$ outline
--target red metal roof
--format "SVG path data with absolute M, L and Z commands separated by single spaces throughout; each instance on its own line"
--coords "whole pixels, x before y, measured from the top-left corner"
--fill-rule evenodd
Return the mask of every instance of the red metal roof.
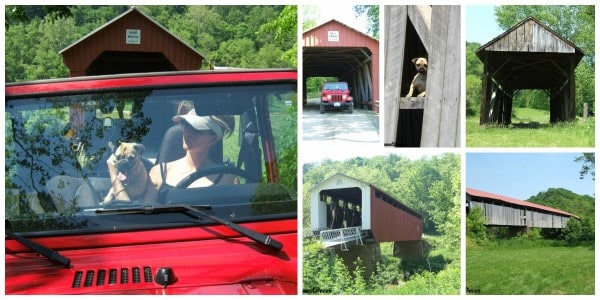
M 579 217 L 570 213 L 561 210 L 546 206 L 526 201 L 516 199 L 491 193 L 469 188 L 466 188 L 466 194 L 477 197 L 486 198 L 511 204 L 519 206 L 528 207 L 548 212 L 579 218 Z

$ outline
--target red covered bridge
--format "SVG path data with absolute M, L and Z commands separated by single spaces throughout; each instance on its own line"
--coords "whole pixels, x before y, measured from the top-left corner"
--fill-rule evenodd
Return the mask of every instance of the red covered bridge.
M 319 234 L 325 247 L 335 246 L 340 244 L 344 247 L 348 242 L 355 241 L 361 244 L 363 238 L 368 237 L 373 239 L 377 242 L 412 242 L 421 240 L 423 224 L 422 216 L 372 184 L 338 173 L 326 179 L 310 189 L 311 211 L 311 228 L 313 234 Z

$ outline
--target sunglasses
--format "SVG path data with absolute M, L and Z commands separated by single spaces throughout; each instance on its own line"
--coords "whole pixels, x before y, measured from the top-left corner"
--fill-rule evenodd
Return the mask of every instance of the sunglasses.
M 210 130 L 198 130 L 186 122 L 181 122 L 184 132 L 187 131 L 188 131 L 195 135 L 211 134 L 213 132 Z

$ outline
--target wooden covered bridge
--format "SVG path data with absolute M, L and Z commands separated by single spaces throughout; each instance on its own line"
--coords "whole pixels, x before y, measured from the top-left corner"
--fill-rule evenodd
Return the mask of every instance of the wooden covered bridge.
M 320 237 L 325 248 L 340 245 L 343 250 L 347 250 L 349 245 L 362 245 L 365 238 L 374 240 L 376 242 L 395 242 L 394 251 L 400 256 L 412 251 L 421 252 L 421 243 L 423 224 L 422 216 L 372 184 L 338 173 L 326 179 L 310 189 L 310 219 L 312 234 Z
M 385 52 L 384 145 L 394 147 L 458 147 L 461 141 L 460 112 L 460 80 L 461 76 L 460 57 L 461 40 L 460 35 L 460 6 L 427 5 L 405 6 L 385 5 Z M 427 92 L 426 97 L 406 97 L 411 82 L 417 70 L 411 60 L 418 57 L 427 57 L 428 64 L 426 88 Z
M 335 77 L 339 80 L 348 82 L 354 101 L 355 108 L 368 108 L 378 113 L 379 108 L 376 104 L 379 100 L 379 41 L 351 27 L 336 20 L 331 20 L 304 32 L 302 41 L 304 98 L 306 101 L 306 80 L 311 77 Z
M 137 8 L 133 7 L 83 37 L 59 52 L 62 56 L 64 63 L 69 69 L 70 77 L 129 73 L 172 71 L 197 70 L 201 68 L 204 56 L 184 41 L 173 34 L 163 26 Z
M 508 226 L 522 231 L 528 228 L 565 228 L 570 218 L 580 218 L 570 213 L 554 208 L 490 193 L 474 189 L 467 188 L 466 192 L 467 212 L 479 206 L 486 217 L 487 226 Z
M 475 53 L 483 63 L 484 67 L 482 81 L 482 97 L 480 107 L 480 125 L 494 123 L 507 125 L 511 123 L 511 118 L 513 98 L 518 90 L 532 89 L 543 90 L 548 94 L 550 103 L 550 122 L 569 121 L 575 119 L 575 69 L 584 55 L 583 51 L 571 42 L 562 37 L 533 17 L 529 17 L 479 48 Z

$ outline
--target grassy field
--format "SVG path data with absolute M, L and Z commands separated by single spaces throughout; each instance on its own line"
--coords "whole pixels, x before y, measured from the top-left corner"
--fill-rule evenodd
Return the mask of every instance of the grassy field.
M 585 295 L 594 294 L 594 250 L 590 247 L 540 247 L 542 248 L 477 250 L 467 250 L 466 284 L 469 294 L 496 295 L 574 295 L 578 294 Z
M 594 147 L 595 143 L 595 119 L 590 117 L 586 123 L 579 119 L 573 122 L 567 123 L 549 124 L 549 112 L 540 110 L 521 108 L 514 108 L 515 115 L 512 119 L 512 124 L 508 126 L 479 126 L 479 117 L 467 117 L 466 124 L 466 143 L 467 147 Z

